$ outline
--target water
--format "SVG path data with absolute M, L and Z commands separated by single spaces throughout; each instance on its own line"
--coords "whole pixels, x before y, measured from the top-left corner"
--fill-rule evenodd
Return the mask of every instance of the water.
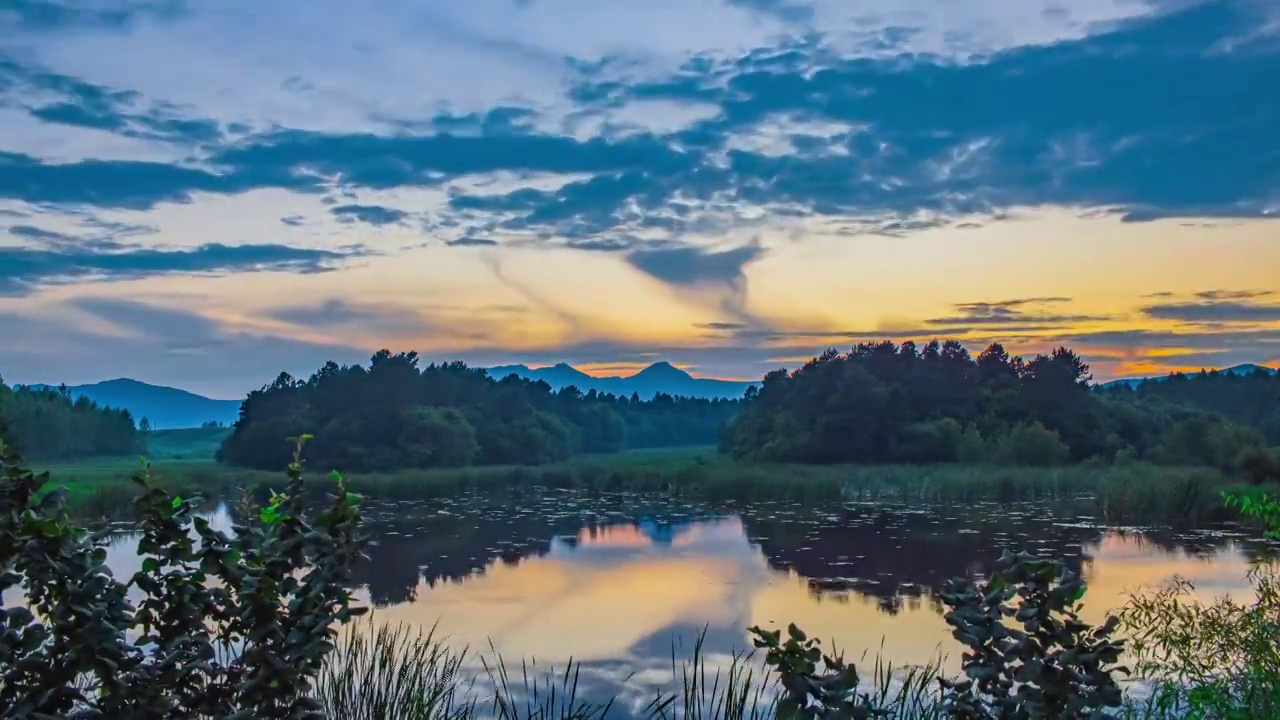
M 633 496 L 589 497 L 569 492 L 539 491 L 497 501 L 475 496 L 432 502 L 371 503 L 367 507 L 370 558 L 354 573 L 361 602 L 373 605 L 376 619 L 437 628 L 456 645 L 489 652 L 490 645 L 508 659 L 530 658 L 562 668 L 572 657 L 596 689 L 616 693 L 625 680 L 634 703 L 670 683 L 673 643 L 686 656 L 699 633 L 705 630 L 704 650 L 720 660 L 749 646 L 748 626 L 783 627 L 790 621 L 855 657 L 880 651 L 896 664 L 926 664 L 942 655 L 948 672 L 958 669 L 960 647 L 951 639 L 936 595 L 948 577 L 986 574 L 1003 549 L 1041 551 L 1067 560 L 1088 578 L 1084 618 L 1095 623 L 1124 604 L 1128 591 L 1159 585 L 1178 575 L 1192 581 L 1203 599 L 1227 594 L 1247 600 L 1249 563 L 1266 545 L 1230 527 L 1183 531 L 1108 527 L 1032 505 L 994 504 L 926 510 L 857 505 L 812 509 L 774 502 L 692 509 L 667 500 Z M 139 568 L 133 536 L 124 533 L 111 544 L 108 561 L 119 578 Z M 230 527 L 228 512 L 222 506 L 211 516 L 215 526 Z

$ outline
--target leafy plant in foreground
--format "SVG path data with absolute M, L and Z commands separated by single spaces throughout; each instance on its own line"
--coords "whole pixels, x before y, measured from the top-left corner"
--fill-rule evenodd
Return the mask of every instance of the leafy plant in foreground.
M 1138 672 L 1156 682 L 1156 691 L 1150 702 L 1153 711 L 1164 716 L 1204 720 L 1240 720 L 1280 716 L 1280 573 L 1272 566 L 1260 565 L 1251 569 L 1249 578 L 1256 599 L 1248 604 L 1223 596 L 1208 604 L 1188 599 L 1195 586 L 1181 577 L 1151 594 L 1132 594 L 1121 616 Z M 1268 537 L 1280 539 L 1280 501 L 1269 495 L 1253 496 L 1241 493 L 1223 493 L 1224 502 L 1247 517 L 1261 521 Z
M 1238 602 L 1226 596 L 1207 604 L 1187 599 L 1194 586 L 1181 578 L 1153 593 L 1132 595 L 1122 614 L 1123 626 L 1130 639 L 1130 651 L 1137 673 L 1154 681 L 1157 687 L 1150 704 L 1159 715 L 1194 720 L 1242 720 L 1280 716 L 1280 625 L 1280 577 L 1273 568 L 1253 568 L 1250 580 L 1258 599 L 1251 603 Z
M 18 456 L 0 444 L 0 569 L 0 591 L 24 586 L 27 604 L 0 609 L 0 705 L 20 716 L 167 718 L 323 718 L 312 683 L 334 645 L 335 627 L 364 611 L 352 606 L 347 581 L 359 553 L 359 496 L 347 492 L 339 477 L 339 491 L 328 508 L 308 516 L 302 500 L 302 437 L 295 439 L 294 459 L 288 470 L 288 488 L 258 512 L 245 514 L 229 536 L 193 514 L 194 501 L 171 496 L 151 483 L 146 465 L 135 479 L 144 490 L 136 502 L 142 529 L 137 551 L 143 566 L 126 584 L 114 578 L 106 565 L 105 540 L 70 523 L 61 489 L 37 498 L 49 475 L 29 471 Z M 131 587 L 142 593 L 136 607 L 127 600 Z
M 863 720 L 888 715 L 874 706 L 868 696 L 858 694 L 859 678 L 855 665 L 846 663 L 841 655 L 823 653 L 818 638 L 809 638 L 795 624 L 789 624 L 785 642 L 779 630 L 767 631 L 757 627 L 750 628 L 754 646 L 765 650 L 765 665 L 776 674 L 783 693 L 776 705 L 777 718 L 833 718 Z
M 969 649 L 963 655 L 963 679 L 942 682 L 946 711 L 950 717 L 967 720 L 1012 719 L 1062 720 L 1099 717 L 1105 709 L 1121 707 L 1124 695 L 1113 675 L 1129 671 L 1118 664 L 1124 642 L 1111 639 L 1120 621 L 1112 616 L 1097 628 L 1079 620 L 1080 600 L 1086 591 L 1083 579 L 1060 561 L 1006 552 L 997 562 L 991 579 L 979 585 L 970 579 L 953 579 L 943 593 L 943 601 L 950 609 L 944 619 L 954 627 L 953 636 Z
M 1237 509 L 1242 515 L 1259 521 L 1263 524 L 1266 537 L 1274 539 L 1280 539 L 1280 500 L 1268 494 L 1264 494 L 1257 498 L 1241 493 L 1234 494 L 1223 492 L 1222 497 L 1224 502 L 1228 507 Z

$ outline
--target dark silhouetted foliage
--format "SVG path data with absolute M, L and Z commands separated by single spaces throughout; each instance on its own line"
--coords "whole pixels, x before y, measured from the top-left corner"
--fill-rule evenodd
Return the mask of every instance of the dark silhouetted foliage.
M 127 410 L 102 407 L 83 396 L 75 400 L 65 387 L 58 388 L 17 386 L 12 388 L 0 381 L 0 429 L 25 456 L 33 460 L 57 460 L 137 454 L 145 447 L 144 436 Z
M 278 469 L 289 461 L 278 440 L 314 427 L 317 441 L 311 461 L 352 470 L 382 470 L 503 464 L 541 464 L 559 461 L 577 453 L 611 453 L 630 448 L 715 444 L 721 425 L 739 409 L 739 401 L 676 398 L 660 393 L 647 402 L 568 387 L 554 392 L 547 383 L 509 376 L 499 381 L 460 362 L 420 366 L 417 353 L 376 353 L 367 367 L 327 364 L 304 382 L 282 373 L 273 383 L 249 394 L 242 406 L 240 418 L 219 453 L 220 460 L 247 467 Z
M 1268 445 L 1280 445 L 1280 374 L 1260 368 L 1248 373 L 1203 371 L 1192 374 L 1176 373 L 1142 382 L 1135 388 L 1123 383 L 1105 387 L 1099 391 L 1108 397 L 1134 397 L 1150 400 L 1158 400 L 1184 407 L 1215 413 L 1237 424 L 1252 428 L 1261 433 Z
M 941 598 L 950 609 L 945 616 L 955 638 L 967 648 L 962 660 L 963 678 L 942 682 L 947 715 L 958 720 L 994 720 L 998 718 L 1026 718 L 1030 720 L 1060 720 L 1105 717 L 1101 712 L 1121 707 L 1124 696 L 1115 676 L 1130 672 L 1119 664 L 1124 642 L 1111 639 L 1120 623 L 1119 617 L 1109 616 L 1103 625 L 1095 627 L 1079 620 L 1080 600 L 1086 592 L 1083 579 L 1060 561 L 1007 552 L 997 563 L 990 580 L 979 584 L 970 579 L 952 579 Z
M 759 389 L 747 391 L 747 407 L 725 428 L 720 448 L 738 458 L 760 461 L 820 463 L 929 463 L 950 462 L 1049 465 L 1088 461 L 1143 460 L 1172 465 L 1206 465 L 1234 472 L 1242 456 L 1264 443 L 1257 431 L 1228 422 L 1218 415 L 1129 393 L 1091 392 L 1089 366 L 1067 347 L 1025 361 L 994 343 L 975 358 L 957 341 L 898 344 L 887 342 L 858 345 L 845 355 L 831 349 L 791 373 L 780 369 L 766 374 Z
M 334 647 L 335 627 L 363 611 L 351 606 L 350 575 L 360 555 L 358 497 L 340 488 L 329 508 L 309 514 L 302 505 L 301 465 L 296 454 L 288 472 L 289 488 L 262 507 L 243 507 L 244 518 L 229 536 L 193 514 L 194 505 L 151 485 L 145 472 L 136 478 L 143 489 L 136 506 L 141 518 L 140 569 L 127 583 L 115 579 L 105 565 L 107 540 L 70 523 L 62 489 L 39 496 L 49 476 L 28 471 L 19 457 L 0 444 L 0 594 L 22 586 L 26 604 L 0 608 L 0 704 L 7 717 L 149 718 L 203 717 L 292 719 L 324 718 L 313 684 L 325 657 Z M 130 590 L 141 591 L 134 604 L 126 597 Z

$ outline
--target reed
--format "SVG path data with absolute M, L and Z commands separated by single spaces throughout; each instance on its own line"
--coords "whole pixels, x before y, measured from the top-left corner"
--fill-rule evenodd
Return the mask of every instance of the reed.
M 405 625 L 378 624 L 371 618 L 348 626 L 334 651 L 327 657 L 314 690 L 327 716 L 365 720 L 392 718 L 408 720 L 494 718 L 501 720 L 595 720 L 626 716 L 658 720 L 766 720 L 776 716 L 776 701 L 780 691 L 779 678 L 750 650 L 732 653 L 727 664 L 713 661 L 705 652 L 705 628 L 687 655 L 673 642 L 671 669 L 675 690 L 659 693 L 643 707 L 625 708 L 616 697 L 588 697 L 583 688 L 582 665 L 571 660 L 560 670 L 522 659 L 514 668 L 491 645 L 492 657 L 479 657 L 479 668 L 468 662 L 468 649 L 453 649 L 435 628 L 411 630 Z M 891 720 L 936 720 L 942 717 L 937 680 L 941 675 L 941 660 L 924 666 L 896 666 L 884 658 L 883 649 L 871 659 L 863 657 L 860 666 L 871 668 L 862 688 Z
M 919 466 L 822 466 L 736 462 L 716 454 L 712 448 L 694 448 L 582 457 L 546 466 L 503 466 L 408 470 L 385 473 L 357 473 L 346 476 L 349 488 L 375 500 L 426 500 L 472 493 L 499 495 L 538 487 L 599 492 L 653 493 L 710 502 L 786 501 L 819 506 L 848 501 L 926 505 L 985 501 L 1067 503 L 1112 523 L 1202 522 L 1237 517 L 1221 502 L 1221 492 L 1230 485 L 1219 471 L 1203 468 L 1164 467 L 1141 463 L 1113 465 L 1091 464 L 1043 468 L 951 464 Z M 70 508 L 80 516 L 117 515 L 129 509 L 137 492 L 128 477 L 138 462 L 113 459 L 51 467 L 54 483 L 68 487 Z M 226 467 L 207 461 L 160 460 L 152 466 L 157 482 L 180 493 L 197 492 L 206 496 L 242 488 L 266 492 L 275 474 Z M 330 489 L 327 482 L 317 478 L 308 485 L 318 492 Z
M 455 651 L 436 635 L 436 628 L 412 630 L 406 625 L 375 624 L 371 618 L 346 627 L 339 645 L 326 658 L 315 689 L 327 716 L 355 720 L 380 720 L 387 718 L 461 720 L 475 716 L 475 707 L 463 670 L 467 651 Z

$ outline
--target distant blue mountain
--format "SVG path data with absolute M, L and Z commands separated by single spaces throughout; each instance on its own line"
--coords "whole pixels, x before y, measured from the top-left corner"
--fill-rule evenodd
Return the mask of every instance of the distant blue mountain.
M 74 398 L 86 397 L 101 405 L 129 410 L 136 422 L 146 417 L 154 430 L 198 427 L 210 421 L 231 425 L 238 419 L 241 401 L 213 399 L 173 387 L 160 386 L 123 378 L 90 384 L 67 387 Z M 594 388 L 597 392 L 628 396 L 634 392 L 647 401 L 660 391 L 675 396 L 710 398 L 740 398 L 753 383 L 694 377 L 666 362 L 658 362 L 629 377 L 592 377 L 564 363 L 549 367 L 532 369 L 524 365 L 517 365 L 488 368 L 489 374 L 499 380 L 512 374 L 533 380 L 544 380 L 556 390 L 573 385 L 585 393 Z M 31 387 L 57 387 L 37 384 Z
M 241 401 L 212 399 L 176 388 L 154 385 L 130 379 L 116 379 L 92 384 L 67 387 L 74 398 L 86 397 L 100 405 L 128 409 L 136 421 L 147 418 L 153 429 L 173 429 L 198 427 L 207 422 L 215 421 L 230 425 L 238 419 Z M 57 387 L 35 385 L 32 387 Z
M 555 390 L 574 385 L 584 393 L 594 388 L 597 392 L 630 397 L 634 392 L 647 401 L 660 392 L 675 396 L 736 399 L 742 397 L 747 388 L 757 383 L 705 378 L 697 378 L 667 362 L 657 362 L 630 376 L 594 377 L 563 363 L 548 367 L 532 369 L 524 365 L 497 366 L 488 369 L 489 375 L 499 380 L 512 375 L 528 379 L 545 381 Z
M 1250 363 L 1233 366 L 1228 368 L 1210 371 L 1211 372 L 1238 375 L 1247 375 L 1260 370 L 1274 375 L 1280 372 L 1279 370 L 1262 366 L 1255 364 Z M 1134 388 L 1146 381 L 1161 381 L 1167 379 L 1168 375 L 1146 377 L 1124 378 L 1102 383 L 1101 387 L 1112 387 L 1125 385 Z

